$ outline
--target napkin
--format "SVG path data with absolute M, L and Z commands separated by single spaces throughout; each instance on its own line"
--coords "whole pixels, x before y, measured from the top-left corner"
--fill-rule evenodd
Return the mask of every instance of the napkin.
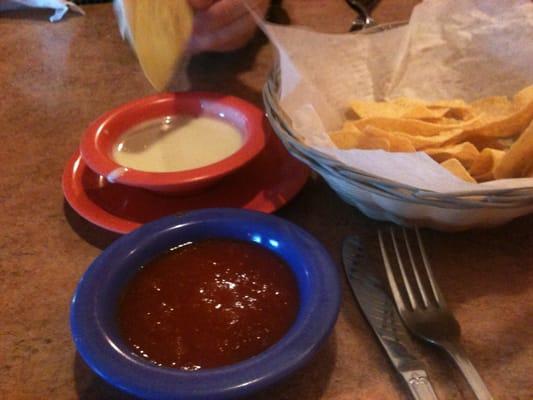
M 291 119 L 293 132 L 305 144 L 345 164 L 367 173 L 423 189 L 444 193 L 486 191 L 490 189 L 533 187 L 533 178 L 499 180 L 478 184 L 467 183 L 454 176 L 424 153 L 390 153 L 379 150 L 340 150 L 334 146 L 326 132 L 340 128 L 350 100 L 359 99 L 380 101 L 401 96 L 415 97 L 427 100 L 461 98 L 469 100 L 491 95 L 512 95 L 533 82 L 533 4 L 528 0 L 426 0 L 414 8 L 409 23 L 376 33 L 336 34 L 323 34 L 299 27 L 290 27 L 267 24 L 263 27 L 278 51 L 281 79 L 280 96 L 280 107 Z
M 22 7 L 48 8 L 54 10 L 53 15 L 49 17 L 50 22 L 55 22 L 60 21 L 69 10 L 74 11 L 83 15 L 85 14 L 82 8 L 70 1 L 62 0 L 0 0 L 0 11 L 15 9 Z

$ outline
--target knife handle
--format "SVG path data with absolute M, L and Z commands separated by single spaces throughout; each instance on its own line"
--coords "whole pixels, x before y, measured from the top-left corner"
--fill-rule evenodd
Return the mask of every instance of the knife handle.
M 438 399 L 429 380 L 425 371 L 421 370 L 417 370 L 413 371 L 403 372 L 402 375 L 408 385 L 412 395 L 414 399 L 419 400 L 438 400 Z

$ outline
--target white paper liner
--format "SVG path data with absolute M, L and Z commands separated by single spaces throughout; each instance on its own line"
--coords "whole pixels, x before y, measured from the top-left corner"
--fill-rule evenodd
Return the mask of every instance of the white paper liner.
M 461 98 L 467 101 L 490 95 L 513 95 L 521 89 L 533 83 L 533 4 L 528 0 L 461 0 L 427 0 L 415 7 L 409 24 L 381 32 L 366 34 L 324 34 L 305 29 L 267 24 L 263 27 L 278 50 L 281 76 L 280 107 L 292 119 L 292 129 L 301 141 L 339 161 L 367 173 L 415 187 L 440 193 L 475 192 L 489 189 L 503 189 L 533 187 L 533 178 L 509 179 L 476 184 L 468 183 L 454 176 L 424 153 L 391 153 L 378 150 L 339 150 L 334 146 L 326 132 L 339 128 L 345 119 L 344 114 L 351 99 L 381 100 L 404 96 L 430 100 Z
M 71 1 L 61 0 L 0 0 L 0 11 L 15 9 L 23 7 L 46 8 L 53 9 L 54 13 L 49 18 L 50 22 L 57 22 L 61 20 L 70 9 L 80 14 L 85 15 L 83 9 Z

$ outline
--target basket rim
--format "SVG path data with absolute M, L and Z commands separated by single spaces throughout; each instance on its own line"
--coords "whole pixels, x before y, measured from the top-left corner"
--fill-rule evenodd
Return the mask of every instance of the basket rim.
M 316 149 L 306 145 L 298 140 L 289 127 L 290 120 L 281 109 L 278 102 L 279 70 L 279 65 L 277 61 L 269 74 L 263 89 L 263 102 L 265 106 L 267 116 L 275 131 L 289 151 L 299 159 L 307 164 L 314 170 L 323 175 L 334 171 L 338 179 L 345 179 L 348 183 L 352 180 L 360 185 L 372 186 L 377 189 L 396 197 L 401 200 L 406 201 L 405 197 L 396 192 L 402 191 L 409 194 L 415 199 L 425 202 L 429 205 L 459 208 L 481 207 L 502 208 L 511 208 L 526 207 L 533 204 L 533 185 L 519 188 L 489 188 L 472 191 L 460 191 L 449 193 L 442 193 L 405 184 L 386 178 L 371 174 L 349 166 Z M 358 33 L 368 33 L 384 26 L 378 26 L 361 31 Z M 402 24 L 386 24 L 397 26 Z M 296 149 L 299 154 L 294 154 Z

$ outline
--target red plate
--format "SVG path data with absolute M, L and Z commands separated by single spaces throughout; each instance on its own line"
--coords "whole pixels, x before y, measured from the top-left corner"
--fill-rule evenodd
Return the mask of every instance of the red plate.
M 63 173 L 62 184 L 64 195 L 71 207 L 87 220 L 105 229 L 120 233 L 127 233 L 145 223 L 167 215 L 203 208 L 224 207 L 251 209 L 268 213 L 276 211 L 294 197 L 304 185 L 309 175 L 308 168 L 289 154 L 275 135 L 270 135 L 265 149 L 253 160 L 240 170 L 200 193 L 180 197 L 160 194 L 143 189 L 111 183 L 88 168 L 77 151 L 68 162 Z

